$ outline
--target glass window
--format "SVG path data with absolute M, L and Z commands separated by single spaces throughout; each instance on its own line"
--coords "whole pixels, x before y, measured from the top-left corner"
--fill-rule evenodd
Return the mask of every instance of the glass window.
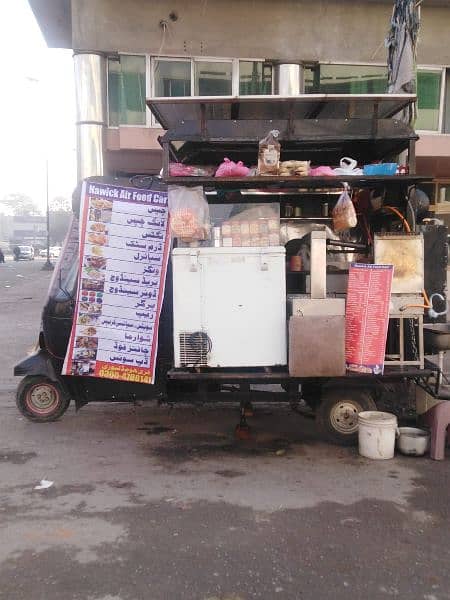
M 117 59 L 108 59 L 108 88 L 109 126 L 128 125 L 146 125 L 146 60 L 144 56 L 122 55 Z
M 154 96 L 159 97 L 182 97 L 191 95 L 191 61 L 183 61 L 156 59 L 154 62 L 154 69 L 153 73 L 154 81 Z
M 239 61 L 239 95 L 270 95 L 272 92 L 272 66 L 261 61 Z
M 195 61 L 195 95 L 202 96 L 223 96 L 232 94 L 232 62 Z
M 443 132 L 446 133 L 450 133 L 450 69 L 446 69 L 445 76 L 445 102 L 444 113 Z
M 440 93 L 441 91 L 441 71 L 423 70 L 418 70 L 417 75 L 418 116 L 415 125 L 415 129 L 424 130 L 437 131 L 439 127 Z
M 108 110 L 109 126 L 113 126 L 115 127 L 119 126 L 119 109 L 120 65 L 120 60 L 108 59 Z
M 369 65 L 365 66 L 357 65 L 324 65 L 326 64 L 309 69 L 305 69 L 305 93 L 356 94 L 361 94 L 384 93 L 387 91 L 387 67 Z

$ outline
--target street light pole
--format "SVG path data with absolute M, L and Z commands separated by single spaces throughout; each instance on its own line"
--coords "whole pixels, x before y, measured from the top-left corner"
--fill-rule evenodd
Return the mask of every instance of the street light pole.
M 54 266 L 50 260 L 50 226 L 49 203 L 49 171 L 48 158 L 46 158 L 46 209 L 47 231 L 47 256 L 46 261 L 41 270 L 53 270 Z

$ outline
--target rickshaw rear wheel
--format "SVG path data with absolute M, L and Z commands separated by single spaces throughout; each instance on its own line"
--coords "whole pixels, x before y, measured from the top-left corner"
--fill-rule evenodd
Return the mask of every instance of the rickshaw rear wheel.
M 333 443 L 343 446 L 348 446 L 355 445 L 358 440 L 358 413 L 364 411 L 376 411 L 377 407 L 375 401 L 369 391 L 356 388 L 332 388 L 324 389 L 322 393 L 322 399 L 316 411 L 316 423 L 319 431 L 324 438 Z
M 70 397 L 65 391 L 60 383 L 53 381 L 44 376 L 26 376 L 20 383 L 17 389 L 16 398 L 16 405 L 21 414 L 31 421 L 36 422 L 50 422 L 59 419 L 66 411 L 70 403 Z

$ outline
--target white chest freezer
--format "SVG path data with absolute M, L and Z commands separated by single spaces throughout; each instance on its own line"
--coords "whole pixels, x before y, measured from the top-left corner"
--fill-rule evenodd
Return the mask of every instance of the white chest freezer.
M 173 269 L 174 349 L 176 367 L 208 366 L 213 367 L 247 367 L 285 365 L 287 361 L 285 251 L 284 247 L 255 248 L 186 248 L 174 249 L 172 253 Z

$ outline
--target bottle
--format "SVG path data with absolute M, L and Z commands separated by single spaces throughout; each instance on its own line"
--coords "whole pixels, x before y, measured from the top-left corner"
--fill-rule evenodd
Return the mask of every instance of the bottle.
M 294 213 L 294 210 L 292 205 L 290 204 L 286 204 L 285 207 L 284 211 L 285 215 L 285 218 L 289 218 L 293 217 Z

